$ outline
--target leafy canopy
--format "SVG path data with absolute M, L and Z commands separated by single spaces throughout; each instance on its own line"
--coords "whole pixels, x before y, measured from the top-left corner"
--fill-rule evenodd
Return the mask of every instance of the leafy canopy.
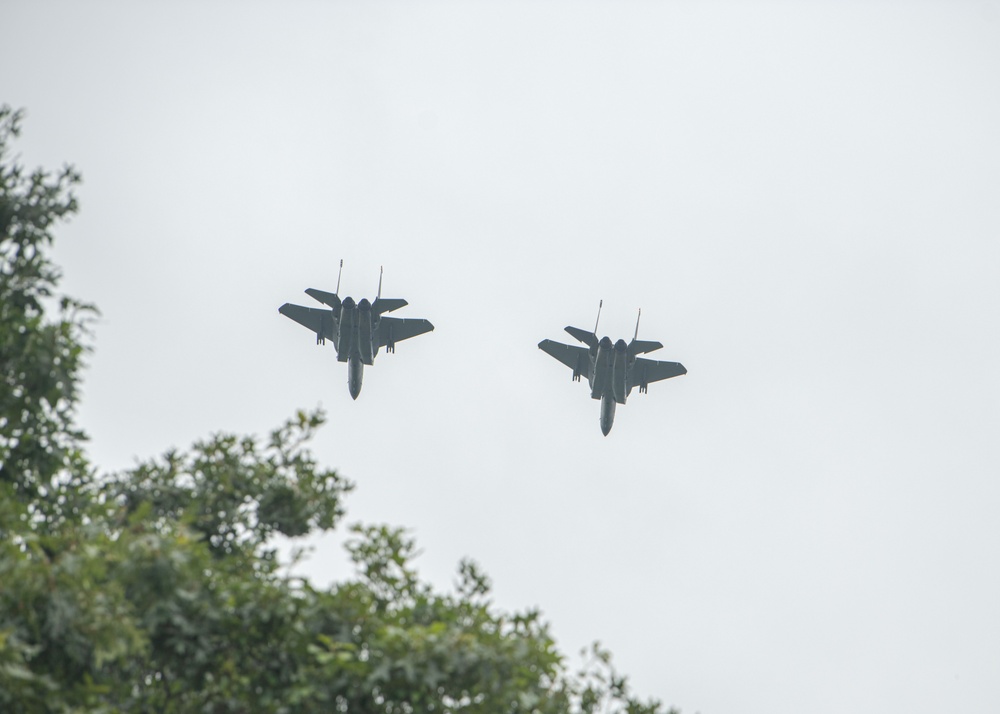
M 637 701 L 600 646 L 593 646 L 583 670 L 571 673 L 537 610 L 507 614 L 490 603 L 490 581 L 471 560 L 460 563 L 455 592 L 439 593 L 419 578 L 412 564 L 417 546 L 403 530 L 386 526 L 353 526 L 347 548 L 357 570 L 355 577 L 321 590 L 278 567 L 275 536 L 299 537 L 336 528 L 344 516 L 343 500 L 353 484 L 315 462 L 307 442 L 324 421 L 322 412 L 300 413 L 264 439 L 221 433 L 120 473 L 98 477 L 83 452 L 84 436 L 73 422 L 93 307 L 58 293 L 59 271 L 46 256 L 56 225 L 78 209 L 73 190 L 81 178 L 72 168 L 26 173 L 9 147 L 20 131 L 22 113 L 0 106 L 0 556 L 0 712 L 331 712 L 606 713 L 655 714 L 663 711 L 659 703 Z

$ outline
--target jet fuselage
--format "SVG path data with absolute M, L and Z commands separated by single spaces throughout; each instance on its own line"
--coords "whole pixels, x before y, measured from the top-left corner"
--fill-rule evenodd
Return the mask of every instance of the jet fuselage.
M 348 363 L 349 391 L 353 399 L 357 399 L 362 387 L 364 365 L 372 365 L 380 347 L 377 338 L 378 332 L 379 314 L 372 309 L 372 304 L 366 297 L 356 303 L 351 297 L 347 297 L 340 303 L 339 316 L 334 308 L 334 343 L 338 361 Z
M 612 397 L 615 402 L 624 404 L 629 393 L 628 384 L 628 375 L 636 359 L 629 355 L 625 341 L 620 339 L 613 344 L 609 337 L 605 336 L 598 342 L 596 347 L 590 349 L 590 361 L 588 379 L 591 389 L 591 398 L 602 399 L 606 396 Z
M 602 432 L 607 436 L 613 424 L 617 404 L 624 404 L 630 391 L 628 387 L 628 375 L 636 359 L 629 355 L 625 341 L 621 339 L 614 343 L 606 335 L 590 351 L 590 367 L 588 375 L 592 398 L 601 401 L 601 415 L 600 420 Z

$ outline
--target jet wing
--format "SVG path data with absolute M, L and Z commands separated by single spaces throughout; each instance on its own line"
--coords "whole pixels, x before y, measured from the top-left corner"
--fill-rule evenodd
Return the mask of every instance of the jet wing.
M 639 386 L 641 392 L 646 385 L 652 382 L 663 380 L 686 374 L 687 370 L 681 363 L 649 360 L 644 358 L 637 358 L 629 374 L 629 381 L 628 388 Z
M 380 317 L 378 325 L 378 334 L 379 346 L 388 346 L 391 351 L 393 345 L 398 342 L 433 330 L 434 326 L 427 319 L 421 319 L 386 317 Z
M 333 316 L 331 310 L 305 307 L 289 303 L 285 303 L 279 308 L 279 312 L 315 333 L 319 337 L 333 339 Z
M 580 375 L 587 376 L 589 369 L 589 350 L 583 347 L 568 345 L 547 339 L 538 344 L 539 348 L 565 365 L 574 370 L 574 376 Z

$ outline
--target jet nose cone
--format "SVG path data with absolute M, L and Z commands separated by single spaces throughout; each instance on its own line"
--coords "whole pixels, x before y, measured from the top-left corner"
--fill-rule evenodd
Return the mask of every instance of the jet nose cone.
M 605 336 L 600 341 L 600 346 L 604 348 L 609 348 L 613 345 L 609 337 Z
M 361 310 L 371 310 L 371 304 L 367 298 L 363 298 L 358 304 L 358 308 Z
M 347 309 L 352 309 L 356 306 L 355 302 L 352 297 L 348 297 L 343 300 L 342 306 Z
M 349 383 L 349 391 L 351 396 L 353 400 L 357 399 L 360 393 L 361 389 L 361 385 L 353 382 Z
M 604 436 L 606 436 L 609 434 L 612 425 L 602 420 L 601 423 L 601 430 Z

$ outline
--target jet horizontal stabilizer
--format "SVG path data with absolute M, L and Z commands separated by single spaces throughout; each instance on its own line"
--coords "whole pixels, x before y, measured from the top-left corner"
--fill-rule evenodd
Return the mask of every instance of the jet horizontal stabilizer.
M 579 341 L 594 349 L 598 344 L 598 339 L 595 333 L 571 326 L 566 326 L 565 330 Z
M 337 310 L 341 305 L 341 301 L 337 294 L 327 292 L 312 288 L 305 289 L 305 293 L 322 303 Z
M 379 315 L 389 312 L 397 310 L 409 304 L 405 299 L 390 299 L 378 297 L 372 305 L 372 312 Z
M 633 339 L 628 345 L 627 350 L 630 357 L 633 357 L 637 355 L 651 352 L 662 348 L 663 347 L 662 343 L 655 341 L 642 341 Z

